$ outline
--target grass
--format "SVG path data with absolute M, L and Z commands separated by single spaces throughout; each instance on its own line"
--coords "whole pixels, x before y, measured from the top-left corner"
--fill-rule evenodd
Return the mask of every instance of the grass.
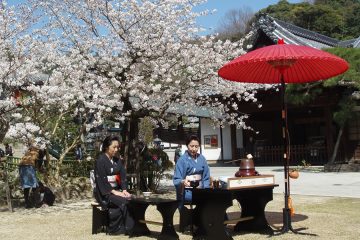
M 92 211 L 90 205 L 91 199 L 75 201 L 65 204 L 60 204 L 53 207 L 37 209 L 26 210 L 22 208 L 16 208 L 14 214 L 3 210 L 0 214 L 0 233 L 1 239 L 53 239 L 96 239 L 100 240 L 119 239 L 127 239 L 126 236 L 115 237 L 100 233 L 96 235 L 91 235 L 91 225 Z M 350 198 L 325 197 L 294 195 L 292 197 L 295 215 L 292 219 L 292 225 L 294 229 L 304 228 L 306 229 L 300 232 L 316 235 L 314 236 L 308 236 L 289 233 L 277 236 L 271 236 L 271 239 L 358 239 L 360 232 L 360 199 Z M 282 222 L 283 194 L 274 194 L 274 200 L 269 202 L 266 208 L 266 216 L 270 225 L 275 230 L 281 228 Z M 229 229 L 234 239 L 267 239 L 270 237 L 265 234 L 241 232 L 236 233 L 231 230 L 232 226 L 230 224 Z M 161 217 L 158 211 L 151 205 L 146 212 L 146 220 L 159 221 Z M 148 237 L 141 237 L 133 239 L 154 239 L 161 232 L 161 227 L 153 225 L 148 225 L 153 234 Z M 230 218 L 234 218 L 239 216 L 239 208 L 236 200 L 234 203 L 227 211 Z M 188 231 L 183 234 L 178 232 L 180 239 L 193 239 Z M 174 218 L 174 223 L 176 230 L 178 227 L 179 215 L 176 211 Z

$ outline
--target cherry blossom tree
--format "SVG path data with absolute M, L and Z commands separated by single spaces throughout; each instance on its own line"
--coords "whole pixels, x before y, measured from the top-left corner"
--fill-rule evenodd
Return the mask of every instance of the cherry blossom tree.
M 31 0 L 32 4 L 38 4 L 40 12 L 44 13 L 45 28 L 47 29 L 47 41 L 53 43 L 56 49 L 72 61 L 57 62 L 59 73 L 58 77 L 63 80 L 66 75 L 79 81 L 78 85 L 84 90 L 78 93 L 84 101 L 84 107 L 93 109 L 96 121 L 100 123 L 104 112 L 116 112 L 118 120 L 137 119 L 144 116 L 150 116 L 158 120 L 167 114 L 170 106 L 183 105 L 191 106 L 202 105 L 214 106 L 224 112 L 224 118 L 243 127 L 243 116 L 229 109 L 227 98 L 235 96 L 239 100 L 255 100 L 253 91 L 254 87 L 248 84 L 238 84 L 220 80 L 217 76 L 217 69 L 227 61 L 245 52 L 240 47 L 241 42 L 217 41 L 211 36 L 199 36 L 202 30 L 196 26 L 195 18 L 208 12 L 194 12 L 193 7 L 206 1 L 201 0 L 135 1 L 71 0 L 61 1 L 55 0 L 43 1 Z M 214 93 L 221 93 L 223 100 L 216 102 L 210 97 L 203 97 Z M 230 105 L 236 107 L 233 101 Z
M 48 179 L 52 183 L 59 183 L 60 172 L 62 164 L 65 158 L 81 141 L 81 137 L 85 134 L 87 125 L 92 126 L 97 126 L 96 121 L 90 121 L 94 114 L 93 107 L 86 97 L 93 98 L 90 91 L 83 91 L 81 84 L 82 79 L 85 73 L 72 68 L 78 64 L 79 58 L 73 59 L 56 51 L 53 44 L 42 40 L 41 48 L 38 48 L 36 54 L 40 56 L 37 61 L 33 66 L 33 75 L 28 76 L 29 84 L 22 86 L 23 97 L 17 101 L 21 107 L 18 120 L 12 124 L 6 136 L 10 138 L 15 138 L 19 141 L 25 142 L 54 151 L 54 146 L 61 146 L 57 155 L 58 161 L 52 162 L 55 169 L 55 174 Z M 51 162 L 48 154 L 46 163 Z M 102 108 L 96 112 L 98 114 L 103 110 Z M 90 95 L 83 96 L 82 92 Z M 87 103 L 87 107 L 83 106 Z
M 27 77 L 33 72 L 31 57 L 35 47 L 36 47 L 31 36 L 32 32 L 31 27 L 36 20 L 33 15 L 30 9 L 20 6 L 17 9 L 13 6 L 8 6 L 6 1 L 0 1 L 0 84 L 0 142 L 4 140 L 5 135 L 11 124 L 12 120 L 18 116 L 17 98 L 20 98 L 19 91 L 20 87 L 27 84 Z
M 166 116 L 185 106 L 185 114 L 196 114 L 195 106 L 212 108 L 214 113 L 213 119 L 219 124 L 230 123 L 242 127 L 246 127 L 243 120 L 247 116 L 237 111 L 237 101 L 256 101 L 254 96 L 257 85 L 235 83 L 222 80 L 217 76 L 217 71 L 224 63 L 245 52 L 241 49 L 242 42 L 219 41 L 213 36 L 201 36 L 202 29 L 196 26 L 196 18 L 209 12 L 195 12 L 194 7 L 205 2 L 204 0 L 130 0 L 126 1 L 108 0 L 28 0 L 21 6 L 32 13 L 37 22 L 32 25 L 32 30 L 35 34 L 27 46 L 34 46 L 29 58 L 20 76 L 47 76 L 37 84 L 17 84 L 24 87 L 29 97 L 22 101 L 22 115 L 18 115 L 18 119 L 7 134 L 14 137 L 20 134 L 30 137 L 40 137 L 37 141 L 47 143 L 60 138 L 59 129 L 69 129 L 70 119 L 76 116 L 81 116 L 85 119 L 75 132 L 78 134 L 66 143 L 64 154 L 68 153 L 76 144 L 82 134 L 110 117 L 127 123 L 130 139 L 127 143 L 131 146 L 135 146 L 134 140 L 137 136 L 137 127 L 139 119 L 148 116 L 157 124 L 166 125 Z M 10 62 L 1 58 L 5 65 Z M 64 155 L 59 162 L 60 166 Z
M 37 14 L 35 4 L 31 9 L 28 5 L 20 4 L 16 6 L 7 5 L 6 1 L 0 1 L 0 79 L 0 126 L 1 130 L 0 143 L 6 137 L 28 145 L 35 145 L 42 148 L 47 148 L 53 143 L 60 143 L 63 148 L 56 164 L 55 179 L 59 179 L 60 168 L 65 157 L 76 146 L 85 130 L 85 126 L 90 115 L 80 115 L 83 104 L 79 88 L 73 88 L 79 85 L 79 76 L 69 78 L 67 74 L 77 74 L 70 69 L 66 69 L 66 64 L 72 65 L 71 59 L 53 45 L 57 42 L 49 42 L 46 37 L 46 30 L 40 22 L 41 16 Z M 79 124 L 72 120 L 77 117 L 83 119 Z M 49 163 L 50 158 L 48 154 L 46 163 Z M 58 70 L 57 65 L 64 66 Z

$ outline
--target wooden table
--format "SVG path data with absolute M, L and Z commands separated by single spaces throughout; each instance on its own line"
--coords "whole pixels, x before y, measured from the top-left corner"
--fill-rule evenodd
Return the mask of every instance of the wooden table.
M 265 217 L 265 207 L 267 203 L 273 199 L 273 188 L 279 185 L 271 185 L 269 186 L 255 187 L 239 189 L 193 189 L 193 204 L 196 205 L 198 216 L 194 216 L 199 220 L 199 228 L 194 234 L 195 238 L 215 239 L 213 240 L 222 239 L 226 240 L 234 239 L 225 231 L 224 221 L 224 217 L 226 213 L 226 209 L 231 206 L 233 199 L 237 199 L 241 206 L 241 217 L 233 230 L 238 231 L 265 232 L 273 233 L 273 231 L 269 225 Z
M 162 229 L 158 239 L 165 240 L 175 240 L 180 239 L 174 228 L 173 221 L 173 217 L 176 210 L 178 206 L 178 201 L 173 199 L 166 199 L 158 197 L 142 198 L 144 197 L 134 197 L 128 200 L 130 209 L 132 211 L 135 223 L 131 236 L 149 235 L 150 231 L 147 226 L 147 224 L 151 224 L 162 225 Z M 145 211 L 149 205 L 156 205 L 157 209 L 162 215 L 162 222 L 151 221 L 145 220 Z

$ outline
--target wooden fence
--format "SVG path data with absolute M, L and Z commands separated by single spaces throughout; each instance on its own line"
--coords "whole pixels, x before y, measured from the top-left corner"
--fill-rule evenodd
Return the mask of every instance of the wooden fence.
M 312 165 L 322 165 L 328 162 L 327 150 L 326 147 L 315 147 L 311 145 L 290 145 L 290 165 L 302 165 L 304 161 Z M 253 155 L 256 166 L 268 166 L 283 165 L 283 146 L 262 146 L 255 149 Z M 236 154 L 236 159 L 246 158 L 245 150 L 242 148 L 238 148 Z

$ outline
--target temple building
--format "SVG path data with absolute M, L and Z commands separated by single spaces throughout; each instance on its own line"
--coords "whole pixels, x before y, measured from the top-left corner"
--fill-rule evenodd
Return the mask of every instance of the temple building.
M 209 116 L 203 111 L 198 114 L 199 120 L 198 134 L 201 138 L 202 146 L 201 151 L 209 161 L 226 161 L 243 158 L 248 152 L 253 154 L 256 165 L 282 165 L 281 106 L 280 92 L 275 88 L 268 90 L 259 89 L 256 97 L 263 106 L 259 109 L 255 103 L 243 102 L 238 103 L 239 111 L 248 114 L 247 124 L 252 127 L 253 131 L 249 130 L 237 129 L 232 125 L 228 125 L 223 128 L 212 128 Z M 333 120 L 333 115 L 346 87 L 337 86 L 337 87 L 323 89 L 322 93 L 304 106 L 288 104 L 288 122 L 291 150 L 291 165 L 299 165 L 305 162 L 312 165 L 325 165 L 332 156 L 338 136 L 339 150 L 335 158 L 336 162 L 355 162 L 360 161 L 360 118 L 356 118 L 350 121 L 345 128 L 342 134 L 339 138 L 339 128 Z M 353 48 L 360 48 L 360 38 L 343 41 L 328 37 L 323 35 L 265 15 L 259 15 L 257 20 L 252 27 L 253 34 L 245 43 L 248 51 L 277 43 L 278 39 L 284 39 L 285 43 L 313 47 L 319 49 L 336 47 Z M 167 139 L 166 133 L 158 131 L 161 139 Z M 360 106 L 353 110 L 360 111 Z

